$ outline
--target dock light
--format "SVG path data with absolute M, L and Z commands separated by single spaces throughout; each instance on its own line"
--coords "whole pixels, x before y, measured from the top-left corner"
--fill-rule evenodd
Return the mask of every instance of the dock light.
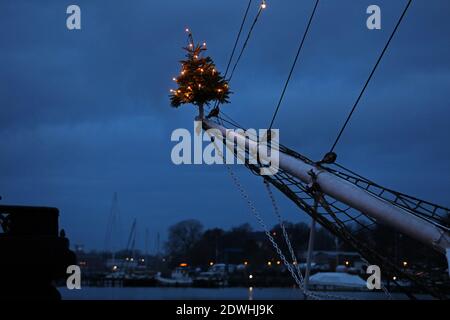
M 247 266 L 248 265 L 248 261 L 244 261 L 244 265 Z
M 214 262 L 210 261 L 212 262 L 209 262 L 209 265 L 212 266 L 214 265 Z
M 253 279 L 253 275 L 251 273 L 249 276 L 249 279 Z
M 130 261 L 134 261 L 134 258 L 130 258 Z
M 268 266 L 271 266 L 272 264 L 271 260 L 270 262 L 269 260 L 267 263 Z
M 278 266 L 279 265 L 281 264 L 281 261 L 278 261 L 276 262 Z
M 394 281 L 398 279 L 397 278 L 396 276 L 392 276 L 394 277 L 392 278 Z
M 141 262 L 145 262 L 145 260 L 143 259 L 141 259 Z
M 349 264 L 349 261 L 345 261 L 345 265 L 348 266 L 349 266 L 350 262 Z
M 130 259 L 127 257 L 124 259 L 127 261 Z
M 113 267 L 113 271 L 116 271 L 118 268 L 115 264 Z
M 408 264 L 407 261 L 403 261 L 403 267 L 407 267 Z

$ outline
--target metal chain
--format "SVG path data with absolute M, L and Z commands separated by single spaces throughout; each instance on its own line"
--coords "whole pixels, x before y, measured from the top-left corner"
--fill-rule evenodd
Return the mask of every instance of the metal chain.
M 263 229 L 265 233 L 275 250 L 282 260 L 284 264 L 288 269 L 295 281 L 299 287 L 299 288 L 303 290 L 303 285 L 302 280 L 299 279 L 284 255 L 273 237 L 269 231 L 265 223 L 247 194 L 243 188 L 237 177 L 234 173 L 229 165 L 225 165 L 235 185 L 239 191 L 242 197 L 247 203 L 253 214 L 256 218 L 258 222 Z
M 302 274 L 295 254 L 290 240 L 286 230 L 285 225 L 282 218 L 275 200 L 275 198 L 271 189 L 268 181 L 264 179 L 264 183 L 273 207 L 275 215 L 277 216 L 279 223 L 280 226 L 282 230 L 283 236 L 287 245 L 293 262 L 296 267 L 297 273 L 302 283 L 304 283 L 304 279 Z
M 298 264 L 290 241 L 283 221 L 280 213 L 279 212 L 278 206 L 275 200 L 275 198 L 268 182 L 264 180 L 265 185 L 272 203 L 274 211 L 278 218 L 281 227 L 283 231 L 283 235 L 287 244 L 292 257 L 293 261 L 295 261 L 296 268 L 302 283 L 305 283 Z M 310 295 L 314 295 L 319 297 L 342 300 L 358 300 L 349 297 L 324 293 L 322 293 L 307 291 Z
M 246 202 L 255 217 L 277 253 L 290 273 L 297 285 L 304 295 L 316 300 L 321 300 L 322 298 L 354 300 L 347 297 L 342 297 L 321 293 L 311 292 L 304 289 L 303 281 L 303 277 L 299 269 L 298 263 L 295 263 L 298 276 L 292 267 L 279 247 L 276 241 L 271 234 L 268 229 L 261 216 L 257 210 L 255 206 L 244 189 L 238 178 L 233 171 L 230 165 L 226 164 L 224 155 L 221 151 L 217 146 L 215 139 L 212 139 L 218 153 L 223 159 L 228 172 L 232 179 L 235 185 L 239 191 L 242 197 Z M 278 214 L 281 217 L 277 208 L 277 210 Z M 292 251 L 293 254 L 292 246 L 290 246 Z M 272 203 L 276 206 L 275 202 Z
M 384 285 L 383 283 L 379 283 L 381 284 L 381 288 L 385 295 L 387 296 L 389 300 L 393 300 L 392 296 L 388 290 Z M 361 257 L 361 258 L 363 261 L 364 262 L 368 265 L 370 265 L 370 264 L 365 258 Z

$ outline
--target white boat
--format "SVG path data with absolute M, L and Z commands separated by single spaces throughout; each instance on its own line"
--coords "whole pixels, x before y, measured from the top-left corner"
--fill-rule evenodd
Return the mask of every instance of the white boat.
M 172 273 L 170 278 L 166 277 L 163 277 L 159 271 L 156 275 L 154 279 L 158 282 L 157 283 L 163 286 L 188 286 L 192 285 L 193 281 L 191 277 L 189 275 L 189 270 L 185 268 L 181 267 L 177 267 Z
M 310 285 L 316 289 L 331 290 L 367 290 L 366 281 L 365 281 L 357 275 L 350 274 L 341 272 L 320 272 L 310 277 Z

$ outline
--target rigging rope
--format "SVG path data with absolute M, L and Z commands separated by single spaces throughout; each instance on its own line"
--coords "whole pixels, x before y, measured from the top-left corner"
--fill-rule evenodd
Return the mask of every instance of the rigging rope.
M 248 15 L 249 10 L 251 6 L 253 0 L 249 0 L 248 5 L 244 14 L 244 16 L 241 23 L 240 28 L 237 35 L 231 54 L 228 62 L 224 76 L 226 78 L 227 75 L 233 58 L 242 32 L 244 26 Z
M 241 49 L 237 59 L 235 62 L 230 75 L 228 82 L 230 82 L 233 76 L 237 66 L 239 63 L 246 48 L 254 28 L 263 10 L 264 10 L 265 6 L 263 6 L 264 2 L 263 0 L 263 4 L 260 5 L 258 11 L 252 24 L 249 30 L 245 41 Z
M 224 74 L 225 79 L 227 75 L 232 61 L 235 53 L 235 51 L 239 42 L 243 28 L 247 19 L 248 13 L 251 6 L 253 0 L 249 0 L 248 4 L 243 17 L 238 33 L 236 37 L 234 45 L 227 64 L 226 70 Z M 217 101 L 214 106 L 214 109 L 218 107 L 220 103 L 221 102 Z
M 238 44 L 240 39 L 243 28 L 247 19 L 248 13 L 251 6 L 253 0 L 249 0 L 248 4 L 237 35 L 226 69 L 224 76 L 226 78 Z M 241 50 L 239 56 L 234 65 L 230 78 L 228 79 L 228 83 L 230 82 L 239 61 L 246 47 L 253 29 L 258 19 L 261 12 L 265 7 L 265 0 L 263 0 L 259 8 L 259 10 L 253 23 L 248 33 L 247 37 Z M 215 109 L 221 104 L 217 101 L 214 106 Z
M 311 14 L 306 28 L 303 35 L 294 60 L 289 73 L 283 89 L 279 100 L 274 113 L 269 127 L 269 132 L 271 128 L 272 129 L 273 124 L 277 115 L 282 102 L 286 91 L 294 70 L 302 49 L 309 30 L 315 14 L 317 7 L 319 3 L 319 0 L 316 0 L 314 8 Z
M 412 0 L 408 0 L 408 2 L 403 11 L 397 23 L 386 44 L 377 60 L 377 61 L 363 87 L 349 114 L 344 124 L 340 130 L 334 143 L 329 152 L 333 152 L 341 137 L 352 116 L 358 105 L 375 72 L 385 53 L 388 47 L 403 19 L 407 12 Z

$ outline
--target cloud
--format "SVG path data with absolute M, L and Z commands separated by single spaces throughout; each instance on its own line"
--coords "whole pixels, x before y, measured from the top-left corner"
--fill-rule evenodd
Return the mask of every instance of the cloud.
M 56 205 L 62 210 L 62 221 L 72 241 L 96 248 L 102 248 L 112 193 L 118 190 L 124 227 L 137 217 L 141 229 L 148 227 L 151 233 L 164 232 L 170 224 L 186 218 L 197 218 L 209 226 L 227 227 L 253 220 L 223 167 L 175 166 L 170 162 L 170 131 L 180 127 L 191 128 L 195 110 L 192 106 L 184 106 L 178 110 L 169 107 L 168 91 L 173 85 L 171 78 L 177 74 L 185 40 L 184 28 L 189 25 L 197 40 L 208 42 L 208 51 L 221 71 L 225 68 L 246 3 L 241 1 L 215 2 L 202 0 L 161 2 L 136 0 L 131 4 L 121 1 L 95 1 L 79 0 L 82 11 L 82 31 L 68 31 L 65 27 L 65 3 L 60 1 L 9 1 L 0 7 L 0 132 L 2 136 L 0 164 L 0 190 L 5 202 Z M 449 2 L 417 0 L 413 4 L 372 81 L 338 147 L 339 159 L 349 167 L 388 186 L 449 206 L 450 170 L 448 140 L 450 129 L 446 122 L 449 116 L 450 48 L 447 39 L 450 22 L 447 17 Z M 404 6 L 404 1 L 380 1 L 384 28 L 380 31 L 368 31 L 365 26 L 365 10 L 371 1 L 321 2 L 276 122 L 283 143 L 314 159 L 319 159 L 329 148 Z M 223 107 L 225 112 L 249 128 L 266 128 L 270 120 L 314 1 L 272 1 L 260 19 L 232 82 L 232 103 Z M 269 224 L 274 223 L 261 182 L 242 168 L 237 168 L 240 177 Z M 306 219 L 287 199 L 277 194 L 283 214 L 291 220 Z M 255 2 L 247 26 L 258 9 Z

